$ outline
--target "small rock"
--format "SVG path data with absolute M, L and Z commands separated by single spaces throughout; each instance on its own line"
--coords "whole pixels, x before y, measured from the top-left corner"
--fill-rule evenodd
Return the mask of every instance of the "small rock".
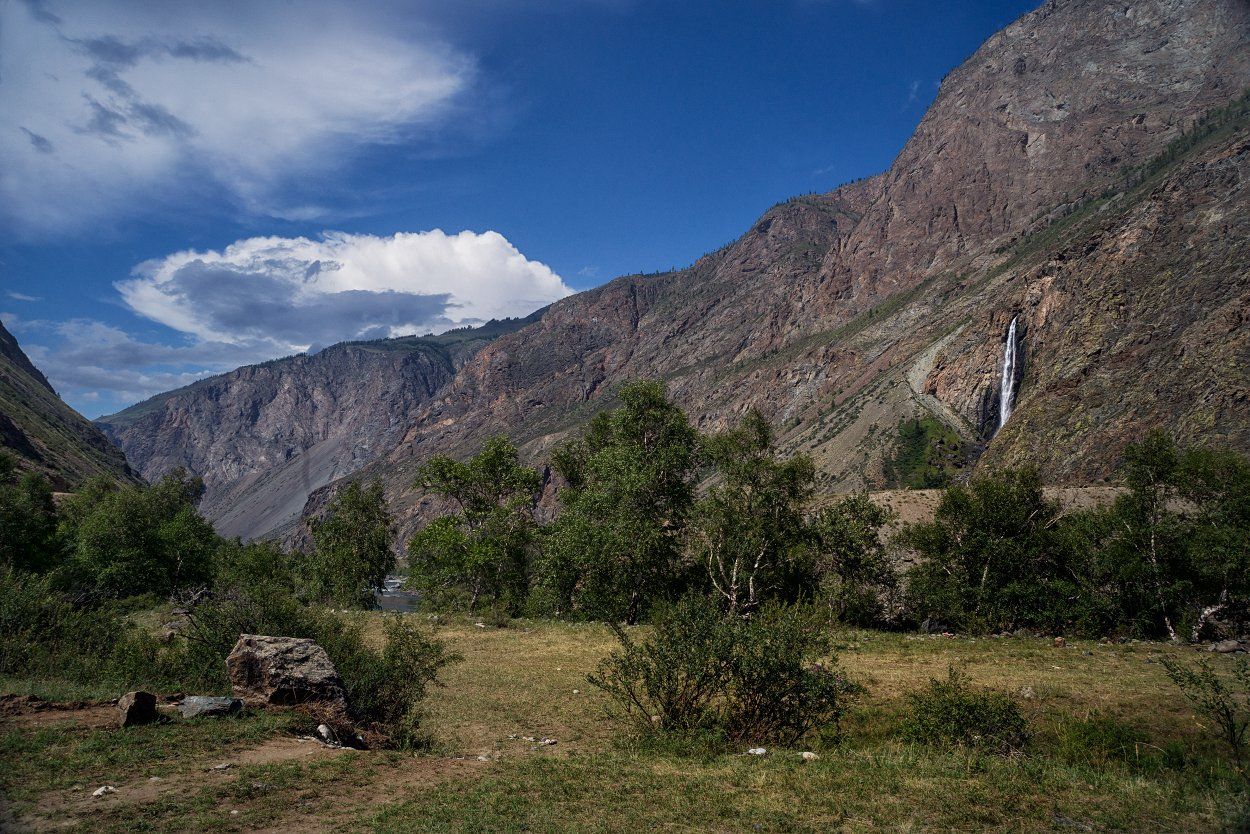
M 1034 699 L 1036 696 L 1033 687 L 1027 685 L 1021 688 L 1020 693 L 1021 697 L 1027 700 Z
M 580 689 L 574 689 L 573 692 L 574 695 L 580 694 Z
M 491 758 L 486 755 L 479 755 L 476 757 L 478 761 L 486 762 L 490 762 Z
M 92 797 L 100 797 L 117 792 L 117 789 L 112 786 L 106 785 L 98 788 L 92 793 Z
M 322 723 L 317 728 L 317 733 L 321 740 L 328 745 L 333 746 L 339 746 L 339 741 L 333 729 L 329 725 Z
M 184 699 L 178 708 L 183 718 L 212 717 L 238 714 L 243 709 L 243 701 L 237 698 L 206 696 L 189 696 Z
M 482 622 L 478 622 L 474 624 L 476 625 L 475 626 L 479 628 L 484 628 L 487 626 Z
M 118 721 L 120 727 L 126 727 L 150 723 L 156 720 L 158 716 L 156 709 L 156 698 L 154 694 L 144 691 L 132 691 L 122 696 L 116 704 L 120 714 Z
M 228 769 L 233 766 L 229 763 L 221 763 L 210 768 L 213 770 L 223 771 Z
M 818 754 L 810 751 L 804 751 L 799 754 L 801 759 L 805 761 L 812 761 L 817 760 L 820 758 Z
M 555 739 L 551 738 L 542 738 L 537 744 L 542 745 L 548 746 L 555 745 L 559 742 Z
M 766 748 L 761 747 L 757 747 L 748 749 L 747 754 L 755 756 L 763 756 L 767 754 Z
M 157 776 L 153 776 L 148 779 L 149 783 L 154 783 L 162 781 L 162 778 Z
M 524 736 L 523 735 L 522 740 L 529 742 L 533 742 L 536 741 L 535 737 L 529 736 Z
M 231 816 L 236 816 L 240 813 L 239 812 L 238 810 L 231 810 L 230 813 Z
M 1057 648 L 1062 648 L 1066 647 L 1066 640 L 1063 636 L 1059 636 L 1054 638 L 1054 646 Z
M 1241 651 L 1246 651 L 1247 646 L 1240 641 L 1235 639 L 1227 639 L 1211 644 L 1209 651 L 1220 653 L 1231 653 Z

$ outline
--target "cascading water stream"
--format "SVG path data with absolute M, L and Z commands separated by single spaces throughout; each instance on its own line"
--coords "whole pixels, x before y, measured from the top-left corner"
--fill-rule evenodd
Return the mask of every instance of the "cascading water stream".
M 1007 421 L 1011 415 L 1014 403 L 1017 356 L 1017 339 L 1016 335 L 1017 317 L 1013 317 L 1010 324 L 1005 346 L 1002 376 L 1000 384 L 1000 409 L 999 430 Z

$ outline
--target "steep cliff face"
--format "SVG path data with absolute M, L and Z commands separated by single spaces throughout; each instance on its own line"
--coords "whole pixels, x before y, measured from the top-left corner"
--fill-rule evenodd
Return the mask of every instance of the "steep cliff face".
M 161 395 L 97 422 L 125 450 L 140 473 L 151 480 L 178 466 L 203 477 L 207 491 L 200 508 L 223 535 L 253 537 L 279 532 L 295 522 L 310 492 L 340 477 L 350 474 L 398 443 L 409 424 L 409 415 L 452 379 L 459 367 L 495 336 L 522 326 L 522 319 L 431 337 L 339 344 L 311 356 L 302 355 L 243 368 Z
M 1184 159 L 1152 172 L 1152 184 L 1165 177 L 1176 195 L 1170 208 L 1140 209 L 1149 194 L 1128 180 L 1211 109 L 1224 105 L 1250 85 L 1250 5 L 1240 0 L 1150 0 L 1133 4 L 1094 0 L 1063 0 L 1046 4 L 997 34 L 945 80 L 938 98 L 889 172 L 821 196 L 796 199 L 771 209 L 743 238 L 678 273 L 625 277 L 552 306 L 540 322 L 490 345 L 414 418 L 401 444 L 366 470 L 386 478 L 401 516 L 419 512 L 406 490 L 415 465 L 437 451 L 466 455 L 492 433 L 508 433 L 535 459 L 598 409 L 610 405 L 612 387 L 629 378 L 659 376 L 703 428 L 723 427 L 751 406 L 762 409 L 782 430 L 786 447 L 814 455 L 827 491 L 877 485 L 900 418 L 933 414 L 948 423 L 977 451 L 989 443 L 989 460 L 1037 459 L 1050 477 L 1079 480 L 1109 476 L 1125 438 L 1139 425 L 1162 424 L 1187 435 L 1250 445 L 1246 418 L 1221 405 L 1202 417 L 1180 408 L 1194 396 L 1198 377 L 1179 371 L 1157 379 L 1171 388 L 1162 399 L 1144 390 L 1127 358 L 1105 368 L 1103 385 L 1121 388 L 1117 421 L 1098 420 L 1099 410 L 1040 388 L 1071 389 L 1070 351 L 1096 351 L 1109 331 L 1067 332 L 1095 313 L 1098 296 L 1139 299 L 1117 311 L 1130 342 L 1165 324 L 1168 294 L 1188 301 L 1187 337 L 1152 337 L 1137 348 L 1163 366 L 1183 342 L 1196 357 L 1226 322 L 1237 321 L 1235 287 L 1247 279 L 1217 241 L 1246 211 L 1237 205 L 1235 164 Z M 1192 211 L 1186 221 L 1207 231 L 1189 251 L 1177 230 L 1138 243 L 1133 285 L 1127 271 L 1107 272 L 1100 245 L 1082 237 L 1103 221 L 1123 224 L 1122 235 L 1144 235 L 1148 216 L 1181 218 L 1185 201 L 1219 201 L 1220 212 Z M 1034 295 L 1037 303 L 1021 323 L 1025 362 L 1017 419 L 991 443 L 1003 341 L 1011 316 Z M 1204 398 L 1235 404 L 1242 374 L 1226 367 Z M 1069 264 L 1044 298 L 1041 265 L 1059 257 Z M 1230 421 L 1217 433 L 1203 433 L 1217 411 Z M 1215 259 L 1227 265 L 1220 274 L 1194 266 Z M 1054 430 L 1033 435 L 1028 427 L 1049 419 Z M 1110 204 L 1096 198 L 1108 190 L 1122 195 Z M 1222 153 L 1207 144 L 1188 153 Z M 1207 170 L 1207 187 L 1190 178 Z
M 0 323 L 0 448 L 16 456 L 24 467 L 45 474 L 59 490 L 74 489 L 90 477 L 101 475 L 123 480 L 136 480 L 122 453 L 94 426 L 62 401 L 44 376 L 31 362 L 12 335 Z

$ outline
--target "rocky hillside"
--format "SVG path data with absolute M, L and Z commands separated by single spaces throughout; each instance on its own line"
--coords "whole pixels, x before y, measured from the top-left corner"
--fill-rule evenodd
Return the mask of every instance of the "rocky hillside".
M 485 347 L 395 426 L 396 441 L 357 474 L 382 477 L 408 530 L 422 509 L 408 488 L 414 468 L 433 453 L 468 454 L 493 433 L 510 434 L 533 461 L 611 402 L 615 386 L 631 378 L 660 377 L 703 429 L 724 427 L 755 406 L 775 422 L 788 449 L 813 454 L 826 492 L 882 485 L 903 418 L 937 421 L 961 448 L 954 463 L 1035 461 L 1055 483 L 1083 483 L 1113 477 L 1122 445 L 1148 426 L 1165 426 L 1182 436 L 1250 448 L 1246 327 L 1250 287 L 1246 255 L 1247 118 L 1241 105 L 1215 114 L 1250 88 L 1250 5 L 1243 0 L 1052 0 L 995 35 L 943 81 L 938 97 L 889 171 L 824 195 L 799 198 L 771 208 L 741 239 L 676 273 L 625 277 L 555 304 L 533 323 Z M 1018 317 L 1019 354 L 1014 415 L 1000 434 L 997 423 L 1004 342 L 1011 318 Z M 315 512 L 330 491 L 315 492 L 306 511 Z M 198 448 L 212 446 L 205 435 L 187 440 Z
M 123 455 L 97 428 L 61 400 L 46 378 L 30 361 L 11 334 L 0 323 L 0 448 L 20 459 L 22 466 L 47 475 L 58 490 L 71 490 L 92 476 L 102 475 L 124 480 L 135 479 Z
M 490 340 L 523 326 L 527 320 L 510 320 L 433 336 L 338 344 L 311 356 L 301 355 L 241 368 L 159 396 L 98 421 L 101 428 L 124 450 L 140 474 L 152 479 L 177 466 L 204 477 L 206 491 L 201 509 L 223 535 L 253 537 L 283 531 L 296 521 L 311 491 L 352 473 L 394 446 L 410 425 L 410 417 L 455 376 L 457 370 Z
M 799 198 L 772 208 L 737 242 L 674 274 L 626 277 L 553 305 L 540 322 L 488 346 L 414 421 L 402 444 L 368 470 L 388 478 L 399 511 L 409 518 L 418 510 L 406 488 L 415 465 L 436 451 L 466 454 L 493 432 L 512 434 L 534 458 L 611 401 L 612 387 L 627 378 L 660 376 L 703 428 L 724 427 L 750 406 L 760 408 L 781 428 L 786 446 L 815 456 L 826 491 L 878 486 L 902 418 L 939 418 L 963 439 L 969 459 L 1035 461 L 1058 483 L 1112 477 L 1123 444 L 1150 425 L 1165 425 L 1181 435 L 1250 448 L 1244 321 L 1249 277 L 1236 235 L 1250 212 L 1244 193 L 1246 120 L 1225 113 L 1215 134 L 1196 123 L 1250 88 L 1250 6 L 1240 0 L 1159 0 L 1130 4 L 1090 0 L 1063 0 L 1045 5 L 997 34 L 943 82 L 939 96 L 889 171 L 822 196 Z M 1004 339 L 1014 315 L 1020 315 L 1021 366 L 1015 415 L 1003 434 L 995 436 Z

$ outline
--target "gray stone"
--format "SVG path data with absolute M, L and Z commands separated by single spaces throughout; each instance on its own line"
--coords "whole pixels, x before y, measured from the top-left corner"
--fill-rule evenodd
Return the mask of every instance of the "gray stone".
M 1227 639 L 1212 644 L 1209 651 L 1220 653 L 1229 653 L 1246 651 L 1248 647 L 1246 643 L 1242 641 L 1234 639 Z
M 238 714 L 243 708 L 243 701 L 237 698 L 210 696 L 190 696 L 185 698 L 179 706 L 179 710 L 183 718 L 212 717 Z
M 247 704 L 255 706 L 270 706 L 314 705 L 336 712 L 346 712 L 347 704 L 342 680 L 325 650 L 311 639 L 243 634 L 226 660 L 228 674 L 235 694 Z
M 158 716 L 156 709 L 156 699 L 154 694 L 144 691 L 133 691 L 124 695 L 118 700 L 117 707 L 119 711 L 119 726 L 126 727 L 154 722 Z

